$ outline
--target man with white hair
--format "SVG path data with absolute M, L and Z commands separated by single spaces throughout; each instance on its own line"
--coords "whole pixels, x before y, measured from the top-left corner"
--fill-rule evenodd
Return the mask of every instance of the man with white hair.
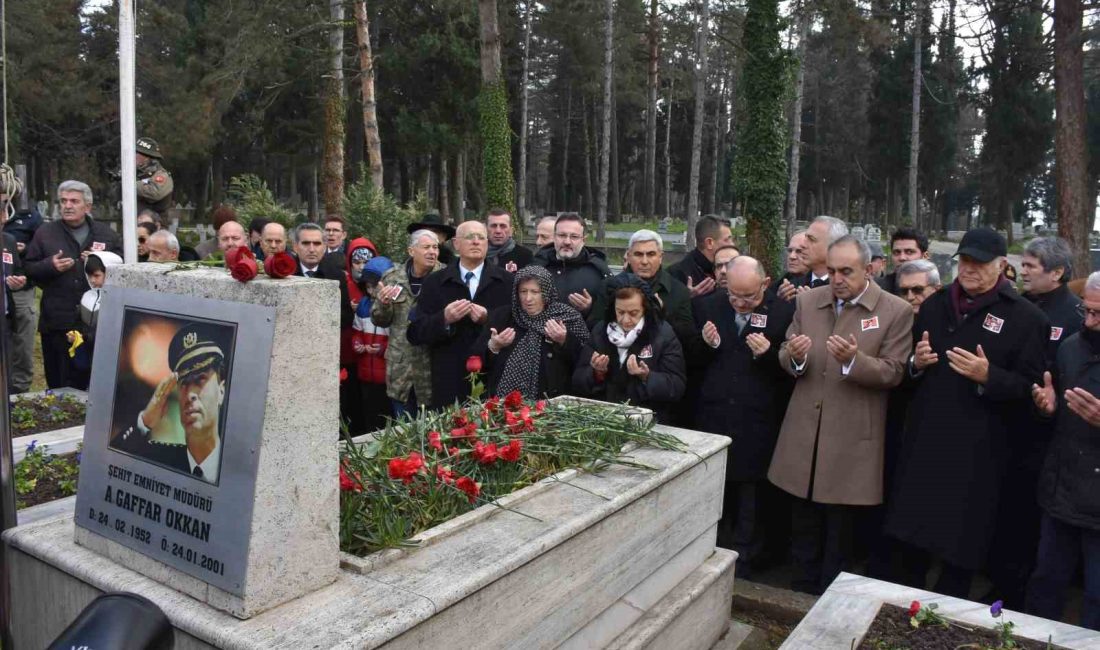
M 897 295 L 908 302 L 912 306 L 914 315 L 918 314 L 922 303 L 942 287 L 939 271 L 933 262 L 923 259 L 919 259 L 902 263 L 895 271 L 894 280 Z
M 1037 561 L 1027 589 L 1026 612 L 1054 620 L 1061 620 L 1067 595 L 1078 566 L 1083 564 L 1084 588 L 1079 625 L 1100 631 L 1100 491 L 1096 487 L 1100 449 L 1100 367 L 1094 360 L 1100 355 L 1100 272 L 1094 272 L 1087 279 L 1080 311 L 1084 318 L 1084 329 L 1066 339 L 1059 348 L 1055 377 L 1050 372 L 1044 373 L 1043 381 L 1032 386 L 1033 402 L 1042 413 L 1056 418 L 1055 432 L 1039 480 L 1038 499 L 1043 512 Z
M 698 336 L 691 309 L 691 293 L 683 283 L 675 278 L 661 266 L 663 259 L 663 241 L 659 234 L 649 229 L 641 229 L 631 235 L 625 259 L 624 273 L 631 272 L 649 284 L 664 308 L 664 317 L 673 328 L 682 345 L 686 348 L 692 339 Z M 600 293 L 599 305 L 601 314 L 606 305 L 607 291 L 603 289 Z
M 147 241 L 148 257 L 148 262 L 155 262 L 166 263 L 179 261 L 180 246 L 177 236 L 166 230 L 158 230 L 151 235 Z
M 913 328 L 915 348 L 909 362 L 909 375 L 916 384 L 885 526 L 886 533 L 912 547 L 905 555 L 903 583 L 923 588 L 930 560 L 939 559 L 942 567 L 934 592 L 966 598 L 974 571 L 984 568 L 998 534 L 996 526 L 1002 508 L 1013 506 L 1004 499 L 1003 486 L 1017 437 L 1029 434 L 1017 424 L 1029 420 L 1031 386 L 1042 378 L 1050 322 L 1035 306 L 1018 294 L 1003 274 L 1008 249 L 1003 236 L 987 227 L 967 231 L 958 248 L 959 268 L 957 280 L 922 303 Z M 1035 484 L 1021 488 L 1034 492 Z
M 848 229 L 844 222 L 836 218 L 822 215 L 815 218 L 803 234 L 805 245 L 802 250 L 803 265 L 809 270 L 800 281 L 784 281 L 777 288 L 778 295 L 791 302 L 800 291 L 829 285 L 830 277 L 827 262 L 827 254 L 829 246 L 838 239 L 848 234 Z M 792 238 L 792 244 L 796 241 Z
M 48 388 L 71 387 L 87 390 L 87 375 L 76 371 L 72 365 L 66 333 L 77 328 L 79 321 L 79 304 L 84 292 L 89 288 L 84 271 L 84 261 L 91 252 L 105 251 L 122 255 L 122 242 L 118 235 L 104 223 L 96 222 L 92 217 L 93 194 L 89 186 L 82 182 L 69 180 L 59 184 L 57 193 L 62 219 L 41 225 L 26 249 L 24 261 L 28 277 L 42 288 L 39 328 L 42 342 L 43 364 Z

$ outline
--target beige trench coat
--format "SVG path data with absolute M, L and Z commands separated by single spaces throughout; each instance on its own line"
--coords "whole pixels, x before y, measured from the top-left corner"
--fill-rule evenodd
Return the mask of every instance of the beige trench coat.
M 831 287 L 820 287 L 798 295 L 795 315 L 786 337 L 807 334 L 813 342 L 802 374 L 794 372 L 786 342 L 780 347 L 779 364 L 798 379 L 784 419 L 768 473 L 769 481 L 791 494 L 820 503 L 852 505 L 874 505 L 882 503 L 886 408 L 889 391 L 902 381 L 912 349 L 912 309 L 904 300 L 883 291 L 873 280 L 856 305 L 847 305 L 838 317 Z M 848 376 L 842 374 L 842 365 L 826 349 L 827 338 L 833 334 L 855 337 L 859 348 Z M 811 476 L 814 491 L 810 496 Z

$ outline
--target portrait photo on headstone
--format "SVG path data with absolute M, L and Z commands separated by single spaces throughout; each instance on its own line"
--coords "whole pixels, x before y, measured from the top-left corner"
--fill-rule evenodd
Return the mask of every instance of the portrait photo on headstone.
M 230 380 L 232 374 L 237 328 L 235 323 L 199 319 L 127 306 L 125 310 L 119 344 L 109 445 L 112 449 L 214 485 L 218 485 L 226 437 L 226 411 L 231 399 Z

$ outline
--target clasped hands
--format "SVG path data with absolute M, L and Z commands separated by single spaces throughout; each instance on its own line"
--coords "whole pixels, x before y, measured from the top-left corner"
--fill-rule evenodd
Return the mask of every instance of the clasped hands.
M 1065 391 L 1063 395 L 1067 407 L 1093 427 L 1100 427 L 1100 400 L 1082 387 L 1077 387 Z M 1051 374 L 1048 370 L 1043 376 L 1043 385 L 1033 384 L 1032 389 L 1032 397 L 1037 408 L 1046 415 L 1052 415 L 1057 407 L 1057 402 Z
M 467 299 L 460 299 L 452 302 L 447 305 L 444 310 L 444 318 L 447 325 L 453 324 L 464 318 L 468 318 L 474 323 L 484 323 L 487 317 L 487 310 L 485 307 Z
M 490 337 L 488 345 L 490 352 L 496 354 L 513 343 L 516 335 L 515 329 L 510 327 L 498 332 L 495 328 L 490 328 Z M 567 330 L 563 322 L 555 319 L 550 319 L 546 324 L 543 332 L 546 337 L 559 345 L 564 345 L 567 337 Z
M 989 379 L 989 362 L 980 343 L 976 349 L 976 354 L 959 347 L 955 347 L 947 350 L 946 354 L 950 368 L 957 373 L 983 386 Z M 913 366 L 915 370 L 920 371 L 939 362 L 938 354 L 933 351 L 929 339 L 929 333 L 924 331 L 921 339 L 915 346 L 913 358 Z
M 854 360 L 858 350 L 858 342 L 853 334 L 849 334 L 847 338 L 835 334 L 829 336 L 826 342 L 826 349 L 842 366 L 846 366 Z M 787 339 L 787 350 L 795 364 L 800 365 L 804 364 L 808 357 L 808 353 L 812 346 L 812 340 L 808 335 L 800 334 Z

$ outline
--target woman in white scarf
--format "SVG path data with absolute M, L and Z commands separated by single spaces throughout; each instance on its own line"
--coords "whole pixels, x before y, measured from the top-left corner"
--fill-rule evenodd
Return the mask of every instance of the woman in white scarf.
M 671 327 L 660 315 L 659 306 L 647 283 L 629 272 L 608 280 L 609 308 L 603 321 L 597 323 L 592 332 L 592 341 L 583 348 L 573 378 L 574 387 L 579 393 L 612 402 L 627 402 L 653 409 L 659 422 L 668 422 L 671 408 L 684 395 L 686 374 L 682 348 Z

